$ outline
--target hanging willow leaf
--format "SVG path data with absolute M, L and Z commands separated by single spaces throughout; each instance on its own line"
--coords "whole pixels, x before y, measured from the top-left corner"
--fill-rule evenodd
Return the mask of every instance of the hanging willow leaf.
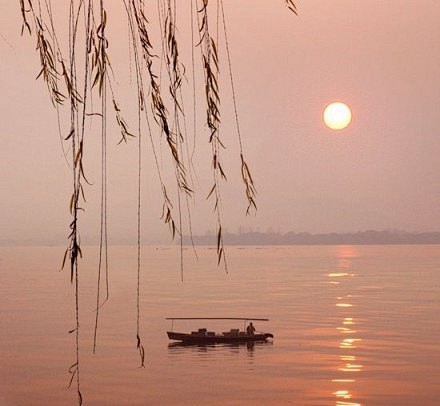
M 222 178 L 226 181 L 227 179 L 222 167 L 220 163 L 218 163 L 218 168 L 220 172 Z
M 222 229 L 221 225 L 219 225 L 217 237 L 217 251 L 218 259 L 218 263 L 219 265 L 224 255 L 223 241 L 222 234 Z
M 22 17 L 22 24 L 21 35 L 23 35 L 23 34 L 25 27 L 28 31 L 31 36 L 31 29 L 30 25 L 27 20 L 26 15 L 26 9 L 24 4 L 24 0 L 20 0 L 20 5 Z
M 66 249 L 64 254 L 62 264 L 61 269 L 64 269 L 65 264 L 69 250 L 70 249 Z
M 139 334 L 137 334 L 137 348 L 139 351 L 140 356 L 141 360 L 141 364 L 140 367 L 145 367 L 145 353 L 144 348 L 141 342 L 141 340 Z
M 222 228 L 220 224 L 218 231 L 217 238 L 217 250 L 219 250 L 221 245 L 222 232 Z
M 69 374 L 71 375 L 70 380 L 68 386 L 68 388 L 70 388 L 72 384 L 74 378 L 77 372 L 78 368 L 78 362 L 76 362 L 70 366 L 68 370 Z
M 63 139 L 65 140 L 69 140 L 75 133 L 74 129 L 72 128 L 67 137 Z
M 124 119 L 121 115 L 121 110 L 118 105 L 115 99 L 113 97 L 112 102 L 113 100 L 113 106 L 116 116 L 116 120 L 120 129 L 121 134 L 121 138 L 119 142 L 118 141 L 118 145 L 122 143 L 123 142 L 127 142 L 129 138 L 134 138 L 135 136 L 129 132 L 127 123 L 126 123 Z
M 252 176 L 248 166 L 244 159 L 243 154 L 240 154 L 241 162 L 241 172 L 243 181 L 245 185 L 245 191 L 248 202 L 248 206 L 246 212 L 247 216 L 250 212 L 251 208 L 257 209 L 255 200 L 256 190 Z
M 208 200 L 209 198 L 215 190 L 216 188 L 216 184 L 214 184 L 211 189 L 207 197 Z
M 69 204 L 69 210 L 72 215 L 73 213 L 73 209 L 75 202 L 75 191 L 71 196 Z
M 285 2 L 287 6 L 289 9 L 290 10 L 296 15 L 298 15 L 297 10 L 297 8 L 293 1 L 294 0 L 285 0 Z

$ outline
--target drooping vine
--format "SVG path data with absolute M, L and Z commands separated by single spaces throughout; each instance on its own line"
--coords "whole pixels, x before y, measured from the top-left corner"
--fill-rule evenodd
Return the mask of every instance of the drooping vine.
M 243 183 L 245 187 L 245 192 L 248 203 L 246 214 L 249 214 L 251 209 L 257 210 L 256 201 L 256 188 L 250 171 L 244 157 L 244 151 L 239 118 L 238 113 L 236 93 L 233 76 L 232 65 L 229 47 L 229 43 L 227 34 L 225 13 L 223 4 L 223 0 L 219 0 L 221 5 L 222 23 L 224 31 L 225 45 L 226 50 L 230 81 L 232 93 L 232 98 L 237 134 L 239 143 L 239 147 L 241 166 L 241 172 Z
M 68 119 L 60 126 L 72 173 L 72 191 L 69 204 L 71 218 L 67 238 L 68 242 L 63 259 L 63 267 L 68 263 L 70 270 L 70 280 L 74 288 L 75 324 L 69 332 L 75 336 L 75 360 L 68 369 L 70 374 L 69 387 L 75 383 L 79 406 L 83 403 L 80 374 L 80 275 L 82 214 L 86 205 L 86 189 L 92 186 L 86 176 L 85 150 L 93 132 L 88 124 L 93 120 L 100 120 L 99 132 L 101 143 L 100 166 L 101 170 L 100 231 L 93 351 L 97 349 L 97 336 L 101 308 L 109 298 L 107 207 L 108 160 L 107 151 L 109 140 L 107 136 L 111 110 L 119 135 L 114 144 L 126 143 L 135 138 L 138 142 L 137 239 L 136 345 L 141 361 L 141 366 L 145 366 L 145 352 L 141 336 L 141 231 L 142 202 L 141 195 L 144 178 L 143 164 L 145 157 L 141 150 L 147 147 L 152 154 L 161 190 L 162 211 L 159 215 L 170 229 L 172 237 L 179 236 L 181 247 L 181 271 L 183 280 L 183 218 L 182 201 L 192 198 L 194 189 L 191 174 L 196 143 L 207 142 L 211 149 L 211 168 L 213 183 L 206 196 L 213 200 L 217 232 L 217 259 L 227 267 L 222 230 L 221 208 L 222 204 L 221 183 L 227 180 L 222 158 L 225 147 L 221 134 L 219 28 L 223 26 L 229 80 L 232 88 L 232 100 L 238 137 L 241 174 L 247 200 L 247 214 L 252 209 L 256 209 L 255 184 L 245 157 L 240 127 L 223 0 L 191 0 L 188 4 L 174 0 L 157 0 L 159 15 L 153 13 L 144 0 L 123 0 L 116 2 L 85 0 L 59 0 L 66 4 L 67 18 L 63 25 L 68 30 L 61 42 L 50 0 L 18 0 L 22 18 L 22 35 L 26 32 L 34 36 L 40 65 L 35 76 L 46 84 L 51 103 L 58 109 L 66 108 Z M 111 49 L 108 33 L 109 11 L 117 2 L 125 9 L 129 38 L 127 46 L 133 58 L 136 85 L 134 93 L 137 109 L 137 133 L 124 117 L 125 106 L 119 102 L 109 54 Z M 193 100 L 193 141 L 191 149 L 186 127 L 185 110 L 182 89 L 185 82 L 185 69 L 181 54 L 182 44 L 178 39 L 177 15 L 180 7 L 191 7 L 191 60 Z M 156 145 L 157 139 L 164 139 L 174 174 L 174 194 L 163 176 Z M 205 124 L 208 137 L 196 137 L 196 110 L 201 104 L 199 98 L 205 100 Z M 202 95 L 196 95 L 195 49 L 199 49 L 201 66 L 203 72 Z M 292 0 L 284 0 L 289 10 L 297 15 L 297 9 Z M 199 39 L 194 41 L 194 25 L 198 26 Z M 187 216 L 191 233 L 191 216 L 188 204 Z M 161 65 L 164 61 L 166 75 L 161 76 Z M 93 101 L 97 98 L 100 102 L 95 106 Z
M 217 250 L 218 264 L 223 260 L 227 271 L 222 230 L 220 179 L 226 180 L 226 176 L 221 163 L 221 149 L 225 147 L 220 138 L 220 105 L 219 82 L 218 78 L 219 72 L 219 62 L 216 42 L 210 32 L 208 8 L 209 0 L 202 0 L 201 6 L 198 10 L 199 16 L 199 27 L 200 41 L 198 45 L 201 49 L 202 59 L 202 63 L 204 71 L 205 85 L 206 109 L 206 121 L 209 131 L 209 142 L 211 145 L 212 155 L 213 185 L 208 195 L 209 199 L 212 195 L 214 199 L 214 209 L 217 219 Z
M 109 298 L 108 252 L 107 223 L 107 97 L 108 57 L 106 51 L 108 44 L 105 31 L 107 19 L 107 16 L 103 0 L 100 0 L 99 8 L 100 24 L 92 33 L 96 31 L 96 37 L 91 35 L 90 40 L 97 38 L 97 41 L 93 41 L 92 49 L 88 49 L 87 56 L 92 53 L 92 68 L 91 73 L 93 78 L 92 87 L 98 86 L 98 93 L 101 99 L 101 110 L 100 114 L 101 120 L 101 205 L 99 257 L 98 269 L 95 320 L 93 352 L 96 351 L 99 316 L 100 308 Z M 106 297 L 101 304 L 101 279 L 103 268 L 105 269 Z M 124 123 L 124 120 L 118 116 L 121 111 L 117 111 L 117 116 L 118 124 Z M 91 3 L 89 3 L 89 16 L 92 12 Z M 116 103 L 113 98 L 113 103 L 116 110 Z M 89 26 L 86 32 L 90 32 Z M 88 70 L 86 67 L 85 71 L 87 74 Z M 87 76 L 84 81 L 87 83 Z M 88 16 L 87 21 L 90 21 Z

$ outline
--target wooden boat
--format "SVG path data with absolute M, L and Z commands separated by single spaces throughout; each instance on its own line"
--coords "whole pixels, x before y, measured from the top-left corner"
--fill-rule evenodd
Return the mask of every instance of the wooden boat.
M 238 329 L 231 329 L 225 332 L 217 333 L 213 331 L 209 331 L 205 328 L 200 328 L 196 331 L 193 331 L 189 333 L 176 332 L 172 331 L 167 331 L 168 338 L 171 340 L 175 340 L 187 344 L 205 344 L 228 343 L 239 343 L 265 341 L 270 338 L 273 338 L 273 334 L 261 332 L 251 332 L 241 331 Z M 252 318 L 167 318 L 167 320 L 172 320 L 173 324 L 175 320 L 240 320 L 244 321 L 246 327 L 247 322 L 256 321 L 268 321 L 268 319 Z

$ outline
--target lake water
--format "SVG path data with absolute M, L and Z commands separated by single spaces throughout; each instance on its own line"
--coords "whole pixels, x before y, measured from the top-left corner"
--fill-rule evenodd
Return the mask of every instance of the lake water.
M 136 247 L 110 247 L 110 300 L 101 310 L 97 353 L 92 354 L 97 255 L 97 247 L 86 247 L 80 267 L 81 369 L 81 389 L 85 405 L 366 405 L 440 405 L 440 246 L 294 246 L 289 247 L 230 247 L 227 251 L 228 273 L 216 266 L 216 251 L 208 248 L 198 248 L 199 261 L 195 260 L 190 250 L 185 250 L 184 282 L 180 278 L 179 251 L 176 247 L 144 248 L 141 279 L 141 337 L 145 348 L 146 368 L 140 368 L 136 342 Z M 67 389 L 69 378 L 68 367 L 75 362 L 74 336 L 68 333 L 74 326 L 74 293 L 68 270 L 58 272 L 64 251 L 59 247 L 1 247 L 0 252 L 0 405 L 76 405 L 75 388 Z M 255 322 L 256 328 L 274 333 L 274 341 L 254 345 L 170 346 L 165 332 L 172 326 L 166 317 L 252 317 L 269 318 L 270 322 Z M 218 331 L 244 327 L 242 322 L 193 321 L 176 323 L 173 330 L 192 330 L 203 327 Z

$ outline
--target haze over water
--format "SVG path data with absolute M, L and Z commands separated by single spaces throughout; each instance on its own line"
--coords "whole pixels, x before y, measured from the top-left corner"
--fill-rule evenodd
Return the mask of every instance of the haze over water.
M 438 110 L 440 103 L 440 24 L 440 2 L 436 0 L 383 1 L 323 0 L 297 1 L 299 17 L 293 15 L 282 0 L 241 0 L 224 2 L 239 117 L 245 155 L 257 188 L 258 215 L 245 217 L 246 201 L 241 180 L 240 163 L 226 55 L 223 42 L 219 45 L 220 61 L 222 142 L 226 145 L 222 163 L 228 180 L 222 187 L 224 231 L 237 232 L 237 228 L 318 233 L 394 229 L 419 232 L 440 230 L 440 174 L 438 160 L 440 149 Z M 72 189 L 71 167 L 63 159 L 70 149 L 69 141 L 61 142 L 70 132 L 70 121 L 64 122 L 59 135 L 56 111 L 50 102 L 44 82 L 35 78 L 41 70 L 35 39 L 20 35 L 22 21 L 18 1 L 2 1 L 0 7 L 1 32 L 0 41 L 0 108 L 5 119 L 0 121 L 1 146 L 0 151 L 0 214 L 0 243 L 63 244 L 71 221 L 68 210 Z M 137 139 L 119 146 L 120 132 L 109 104 L 108 135 L 108 206 L 109 236 L 114 242 L 134 244 L 136 240 L 137 184 Z M 116 78 L 114 90 L 131 132 L 137 129 L 137 101 L 128 42 L 129 35 L 123 2 L 107 1 L 106 5 L 108 20 L 109 55 Z M 197 149 L 193 162 L 197 170 L 192 228 L 196 235 L 215 230 L 216 220 L 212 215 L 214 203 L 205 199 L 212 187 L 212 159 L 208 134 L 205 130 L 204 85 L 199 85 L 197 94 L 198 120 Z M 94 120 L 94 131 L 87 135 L 84 169 L 92 186 L 84 185 L 87 203 L 81 217 L 82 242 L 98 240 L 100 196 L 100 120 Z M 167 228 L 163 227 L 161 190 L 150 149 L 146 145 L 143 187 L 143 242 L 171 243 Z M 192 122 L 192 108 L 189 1 L 177 1 L 179 53 L 188 72 L 183 89 L 188 125 Z M 351 125 L 338 133 L 329 129 L 322 122 L 322 112 L 327 103 L 336 100 L 344 101 L 351 107 L 353 116 Z M 67 55 L 68 7 L 61 1 L 52 1 L 56 28 Z M 157 30 L 157 2 L 146 2 L 150 30 Z M 163 161 L 167 176 L 174 173 L 174 166 Z M 154 66 L 157 75 L 165 74 L 158 59 Z M 155 55 L 161 55 L 158 39 L 153 43 Z M 163 141 L 155 127 L 153 137 Z M 175 187 L 170 183 L 168 193 Z M 96 99 L 93 108 L 101 103 Z
M 177 248 L 143 249 L 141 281 L 141 333 L 146 352 L 146 369 L 140 369 L 136 341 L 136 248 L 110 247 L 110 300 L 101 310 L 97 354 L 92 354 L 98 248 L 84 246 L 99 240 L 102 180 L 100 121 L 94 109 L 101 104 L 96 98 L 86 113 L 91 115 L 84 152 L 84 168 L 89 184 L 84 185 L 87 202 L 80 216 L 80 234 L 84 257 L 80 262 L 81 388 L 86 405 L 338 405 L 436 405 L 440 396 L 440 299 L 439 246 L 312 246 L 230 248 L 227 252 L 229 274 L 217 268 L 215 250 L 199 248 L 199 263 L 187 252 L 182 283 Z M 244 0 L 224 2 L 237 105 L 233 105 L 224 43 L 219 42 L 220 62 L 222 141 L 227 149 L 221 159 L 229 181 L 222 185 L 223 231 L 235 233 L 241 229 L 273 233 L 355 233 L 366 230 L 402 230 L 422 232 L 439 230 L 440 172 L 438 168 L 440 149 L 438 109 L 440 102 L 440 2 L 436 0 L 404 1 L 298 0 L 298 18 L 288 11 L 284 1 Z M 64 248 L 11 247 L 7 246 L 65 244 L 71 222 L 69 203 L 72 193 L 72 165 L 63 158 L 70 155 L 71 109 L 58 116 L 48 97 L 44 81 L 35 79 L 41 69 L 35 36 L 21 35 L 20 1 L 0 3 L 0 108 L 3 118 L 0 122 L 0 215 L 0 406 L 77 404 L 75 389 L 68 389 L 69 368 L 75 361 L 75 313 L 74 291 L 68 270 L 58 273 Z M 118 145 L 120 130 L 109 112 L 108 145 L 108 225 L 111 244 L 137 242 L 139 153 L 136 140 Z M 169 347 L 165 317 L 198 317 L 268 317 L 270 322 L 255 325 L 274 334 L 274 341 L 260 346 Z M 114 89 L 130 130 L 137 128 L 138 91 L 133 86 L 133 67 L 127 42 L 130 37 L 123 2 L 106 2 L 108 50 L 115 75 Z M 204 117 L 200 117 L 196 151 L 192 230 L 200 236 L 217 228 L 212 201 L 202 204 L 212 187 L 212 154 Z M 142 243 L 172 243 L 162 219 L 162 191 L 150 147 L 146 147 L 142 181 Z M 197 110 L 192 98 L 189 2 L 176 1 L 180 56 L 188 71 L 188 86 L 182 90 L 189 127 L 192 115 L 205 115 L 203 83 L 198 89 Z M 258 215 L 245 217 L 246 201 L 242 183 L 234 111 L 238 111 L 246 158 L 256 183 Z M 337 100 L 345 101 L 354 113 L 351 125 L 338 134 L 323 125 L 321 113 L 326 103 Z M 56 30 L 65 56 L 70 53 L 68 8 L 63 1 L 34 2 L 41 16 L 52 2 Z M 173 328 L 187 330 L 203 327 L 222 331 L 243 326 L 180 323 Z M 160 31 L 156 2 L 146 2 L 152 33 Z M 174 167 L 159 154 L 165 180 L 174 177 Z M 159 57 L 153 68 L 159 78 L 165 71 Z M 161 55 L 159 37 L 153 44 L 155 55 Z M 154 128 L 154 138 L 161 147 L 160 129 Z
M 80 303 L 81 331 L 82 387 L 85 404 L 94 405 L 353 405 L 435 405 L 440 397 L 440 329 L 438 315 L 440 311 L 440 251 L 434 246 L 346 246 L 234 247 L 228 249 L 229 274 L 216 267 L 215 249 L 198 248 L 199 262 L 195 261 L 189 251 L 185 251 L 184 283 L 180 279 L 177 247 L 144 248 L 141 282 L 141 326 L 146 355 L 146 369 L 139 368 L 135 331 L 136 249 L 129 247 L 110 247 L 110 301 L 103 307 L 98 336 L 97 355 L 92 354 L 96 270 L 94 246 L 86 248 L 80 278 L 82 293 Z M 69 271 L 58 272 L 62 253 L 61 247 L 1 248 L 0 253 L 1 276 L 0 290 L 1 320 L 0 345 L 0 405 L 67 405 L 76 403 L 76 391 L 66 389 L 69 379 L 68 368 L 74 361 L 74 337 L 67 332 L 74 326 L 73 289 L 69 284 Z M 170 346 L 165 332 L 171 327 L 164 317 L 267 317 L 271 321 L 255 323 L 257 329 L 274 333 L 274 342 L 252 346 L 231 346 L 193 347 Z M 174 331 L 208 327 L 217 331 L 244 327 L 226 322 L 200 322 L 174 322 Z

